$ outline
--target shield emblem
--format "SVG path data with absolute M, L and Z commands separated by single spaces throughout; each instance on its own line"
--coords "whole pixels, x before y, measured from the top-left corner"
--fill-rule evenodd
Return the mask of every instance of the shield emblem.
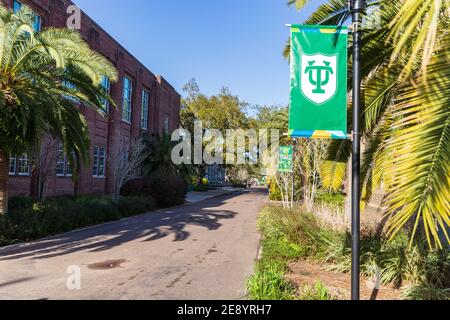
M 310 101 L 318 105 L 322 104 L 333 98 L 337 90 L 337 55 L 325 55 L 321 53 L 310 55 L 301 52 L 301 66 L 300 70 L 301 88 L 302 94 Z

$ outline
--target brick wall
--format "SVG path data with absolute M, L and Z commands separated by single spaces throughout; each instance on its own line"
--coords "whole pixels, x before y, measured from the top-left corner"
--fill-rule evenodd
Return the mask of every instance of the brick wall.
M 80 106 L 87 120 L 90 133 L 91 145 L 106 147 L 107 153 L 114 152 L 118 142 L 138 136 L 142 132 L 141 125 L 141 112 L 142 90 L 146 88 L 150 93 L 149 118 L 149 133 L 163 133 L 165 118 L 168 118 L 169 132 L 179 127 L 180 117 L 180 96 L 174 89 L 163 77 L 155 75 L 140 62 L 88 16 L 82 12 L 81 28 L 80 33 L 93 49 L 105 56 L 115 65 L 119 73 L 119 80 L 115 83 L 111 83 L 111 95 L 117 105 L 117 109 L 111 108 L 109 117 L 104 117 L 96 112 L 84 106 Z M 41 18 L 43 28 L 50 26 L 57 27 L 65 27 L 68 16 L 66 9 L 74 2 L 67 0 L 20 0 L 21 3 L 30 6 Z M 79 192 L 88 194 L 111 192 L 111 178 L 106 167 L 106 178 L 93 178 L 91 166 L 82 169 L 80 176 Z M 132 119 L 131 123 L 122 122 L 122 101 L 123 79 L 125 75 L 133 81 L 132 112 Z M 73 185 L 70 177 L 57 177 L 55 173 L 50 182 L 49 195 L 61 195 L 73 193 Z M 28 195 L 30 191 L 31 177 L 11 176 L 9 184 L 10 190 L 10 195 Z M 0 0 L 3 5 L 12 8 L 14 0 Z

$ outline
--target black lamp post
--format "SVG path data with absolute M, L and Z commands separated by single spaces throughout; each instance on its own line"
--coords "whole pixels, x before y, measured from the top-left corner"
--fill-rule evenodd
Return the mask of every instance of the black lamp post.
M 361 128 L 360 124 L 361 118 L 361 67 L 360 63 L 361 55 L 361 31 L 362 15 L 365 10 L 366 4 L 366 0 L 349 0 L 349 10 L 352 15 L 353 35 L 353 133 L 352 138 L 353 142 L 352 147 L 352 275 L 351 285 L 352 291 L 351 296 L 353 300 L 360 300 L 360 211 L 361 189 L 360 173 L 361 145 Z

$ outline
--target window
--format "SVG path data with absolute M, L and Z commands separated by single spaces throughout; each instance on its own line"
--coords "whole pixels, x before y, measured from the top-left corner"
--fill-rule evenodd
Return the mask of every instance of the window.
M 124 77 L 123 84 L 123 101 L 122 116 L 122 120 L 126 122 L 131 123 L 132 103 L 132 90 L 133 90 L 132 86 L 132 82 L 128 77 Z
M 66 155 L 66 167 L 65 172 L 66 176 L 70 176 L 69 177 L 73 175 L 73 172 L 71 164 L 68 159 Z M 73 154 L 72 158 L 75 159 L 75 158 Z
M 9 175 L 15 175 L 16 173 L 16 157 L 10 157 L 9 162 Z
M 93 161 L 93 176 L 96 177 L 105 177 L 105 172 L 106 154 L 105 149 L 104 147 L 94 146 Z
M 34 15 L 33 29 L 38 32 L 41 30 L 41 17 L 39 15 L 35 14 Z
M 110 81 L 109 77 L 105 76 L 102 76 L 102 80 L 101 85 L 109 95 L 110 92 Z M 105 114 L 109 112 L 109 102 L 107 99 L 103 99 L 103 104 L 102 102 L 103 110 Z
M 18 175 L 23 176 L 28 176 L 30 173 L 30 168 L 28 156 L 27 154 L 23 154 L 18 160 Z
M 142 103 L 141 122 L 141 128 L 145 130 L 148 130 L 149 114 L 149 100 L 150 96 L 149 91 L 148 91 L 144 89 L 142 93 Z
M 68 81 L 64 80 L 63 82 L 62 80 L 62 85 L 66 88 L 70 90 L 76 90 L 76 86 Z M 73 102 L 79 102 L 79 100 L 71 95 L 64 95 L 66 94 L 62 95 L 67 99 L 72 101 Z
M 169 132 L 169 116 L 168 114 L 164 114 L 164 120 L 163 127 L 164 133 L 168 134 Z
M 64 176 L 65 174 L 66 161 L 64 151 L 63 146 L 61 143 L 58 147 L 57 153 L 56 172 L 57 176 Z
M 33 29 L 38 32 L 39 31 L 41 30 L 41 17 L 37 14 L 33 12 L 34 21 L 33 22 Z M 19 1 L 15 0 L 14 2 L 14 6 L 13 7 L 14 13 L 17 13 L 22 7 L 22 3 Z
M 14 2 L 14 13 L 16 13 L 21 9 L 22 5 L 22 3 L 16 0 Z

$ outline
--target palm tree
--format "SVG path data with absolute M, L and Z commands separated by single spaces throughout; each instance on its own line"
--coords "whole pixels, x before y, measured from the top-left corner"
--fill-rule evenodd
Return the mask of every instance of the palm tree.
M 443 0 L 403 0 L 399 1 L 369 0 L 368 5 L 371 14 L 367 16 L 363 39 L 362 68 L 365 106 L 363 112 L 363 141 L 366 146 L 362 163 L 363 196 L 366 201 L 370 200 L 372 191 L 382 185 L 385 191 L 389 232 L 394 237 L 407 223 L 412 222 L 411 244 L 421 223 L 431 248 L 443 246 L 437 230 L 441 229 L 450 243 L 446 228 L 450 226 L 450 43 L 449 29 L 450 2 Z M 342 185 L 350 155 L 350 141 L 332 141 L 328 151 L 328 160 L 324 166 L 323 173 L 330 187 L 337 188 Z M 347 20 L 347 0 L 330 0 L 317 9 L 305 23 L 309 24 L 339 24 Z M 368 23 L 372 17 L 377 17 L 376 28 L 371 28 Z
M 87 123 L 80 109 L 75 102 L 100 110 L 105 99 L 111 100 L 108 94 L 101 86 L 101 77 L 106 76 L 115 81 L 118 73 L 107 59 L 91 50 L 75 30 L 48 28 L 40 32 L 33 31 L 33 12 L 25 6 L 16 15 L 0 5 L 0 214 L 7 213 L 8 181 L 8 172 L 9 156 L 28 152 L 38 145 L 47 133 L 62 142 L 70 163 L 89 162 L 89 143 Z

